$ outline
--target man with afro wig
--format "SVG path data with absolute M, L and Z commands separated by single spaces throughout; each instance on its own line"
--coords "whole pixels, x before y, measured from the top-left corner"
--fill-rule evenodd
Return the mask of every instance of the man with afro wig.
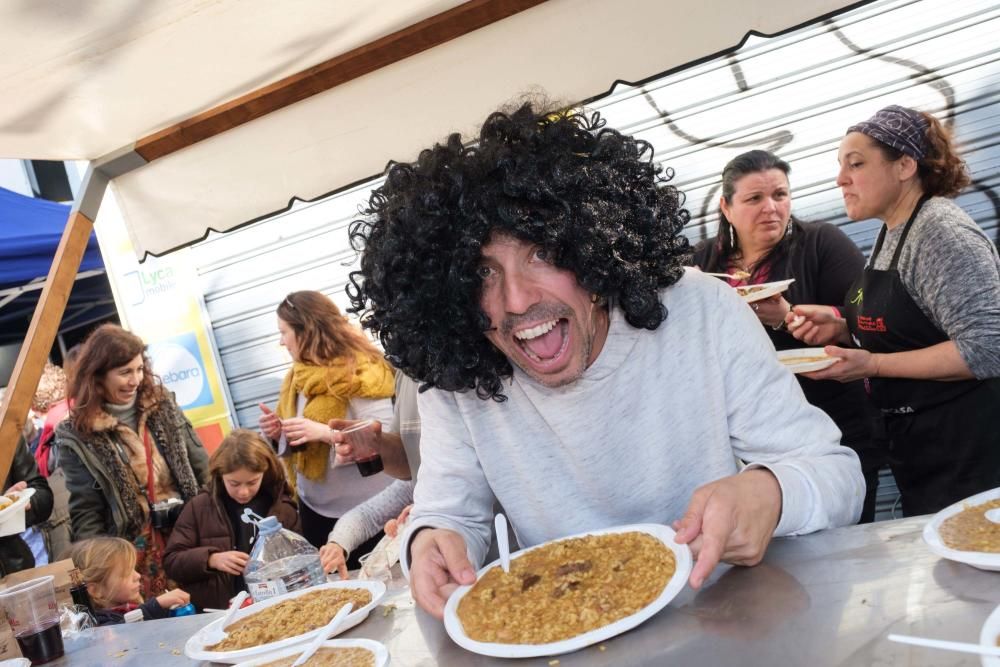
M 682 266 L 690 251 L 681 231 L 688 218 L 681 193 L 661 176 L 650 145 L 607 128 L 599 117 L 575 111 L 539 113 L 529 104 L 489 116 L 475 144 L 465 145 L 457 134 L 421 154 L 413 164 L 393 164 L 350 234 L 363 257 L 347 291 L 364 326 L 377 334 L 391 363 L 420 383 L 421 465 L 403 557 L 415 600 L 440 619 L 446 598 L 457 585 L 472 583 L 490 544 L 494 501 L 502 503 L 523 547 L 571 534 L 628 523 L 671 523 L 697 556 L 689 584 L 700 587 L 719 561 L 756 565 L 773 535 L 794 535 L 857 521 L 865 487 L 856 454 L 839 444 L 841 435 L 829 417 L 806 402 L 796 380 L 776 359 L 774 350 L 749 307 L 724 283 Z

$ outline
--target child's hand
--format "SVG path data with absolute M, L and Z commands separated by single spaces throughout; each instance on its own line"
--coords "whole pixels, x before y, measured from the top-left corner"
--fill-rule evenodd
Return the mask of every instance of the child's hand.
M 346 564 L 345 551 L 341 546 L 334 542 L 330 542 L 320 547 L 320 554 L 321 562 L 324 572 L 328 574 L 336 570 L 342 580 L 348 580 L 348 572 Z
M 404 507 L 397 519 L 391 519 L 384 525 L 384 532 L 388 535 L 393 538 L 397 537 L 404 526 L 412 509 L 413 505 L 411 504 Z
M 242 575 L 249 560 L 249 555 L 240 551 L 234 550 L 233 551 L 217 552 L 210 555 L 208 562 L 209 568 L 233 575 Z
M 160 595 L 156 599 L 161 608 L 166 609 L 171 609 L 186 605 L 190 602 L 190 595 L 186 592 L 180 589 L 173 589 Z

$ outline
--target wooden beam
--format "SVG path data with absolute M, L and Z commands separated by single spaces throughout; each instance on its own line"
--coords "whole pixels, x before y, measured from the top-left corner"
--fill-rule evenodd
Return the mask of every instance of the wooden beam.
M 149 162 L 312 96 L 459 37 L 480 28 L 540 4 L 546 0 L 472 0 L 365 45 L 192 117 L 139 140 L 135 146 L 136 152 Z
M 81 212 L 75 210 L 70 215 L 55 256 L 13 371 L 11 383 L 6 390 L 0 409 L 0 484 L 7 477 L 19 438 L 46 361 L 54 341 L 93 228 L 93 221 Z

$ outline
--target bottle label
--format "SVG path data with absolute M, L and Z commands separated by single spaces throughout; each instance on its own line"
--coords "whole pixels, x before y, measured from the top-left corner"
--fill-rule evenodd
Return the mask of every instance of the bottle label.
M 259 602 L 274 597 L 285 594 L 287 591 L 285 584 L 280 578 L 276 580 L 248 583 L 248 591 L 255 602 Z

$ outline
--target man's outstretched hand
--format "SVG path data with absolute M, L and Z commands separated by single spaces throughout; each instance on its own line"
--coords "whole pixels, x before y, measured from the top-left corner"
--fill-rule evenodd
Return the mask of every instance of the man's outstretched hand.
M 422 608 L 436 618 L 442 619 L 445 603 L 452 592 L 461 585 L 470 585 L 475 582 L 475 573 L 467 555 L 466 545 L 462 536 L 452 530 L 427 528 L 419 531 L 410 543 L 410 584 L 413 597 Z
M 765 469 L 753 469 L 706 484 L 695 491 L 683 518 L 674 523 L 677 543 L 688 543 L 696 558 L 689 580 L 691 587 L 697 589 L 701 587 L 720 560 L 737 565 L 755 565 L 761 561 L 781 515 L 781 490 L 777 480 L 771 472 Z

